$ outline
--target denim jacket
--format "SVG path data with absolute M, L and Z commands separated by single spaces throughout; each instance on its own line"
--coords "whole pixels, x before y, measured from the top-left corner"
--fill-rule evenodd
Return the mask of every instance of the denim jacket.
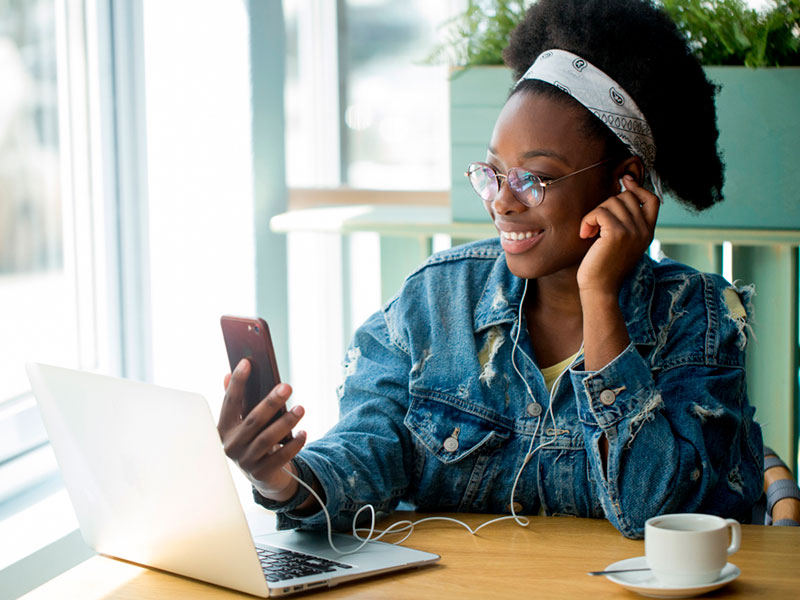
M 497 238 L 461 246 L 435 255 L 407 278 L 401 291 L 357 330 L 344 360 L 345 379 L 339 389 L 340 421 L 322 438 L 307 445 L 294 460 L 304 480 L 319 479 L 335 528 L 350 529 L 354 512 L 369 502 L 380 512 L 393 511 L 402 500 L 421 511 L 509 513 L 511 488 L 532 441 L 536 450 L 520 476 L 514 498 L 517 513 L 607 518 L 625 537 L 642 537 L 645 519 L 666 512 L 703 512 L 742 519 L 760 496 L 763 483 L 762 437 L 747 399 L 744 362 L 748 330 L 742 300 L 749 305 L 749 290 L 735 290 L 721 277 L 700 272 L 670 260 L 641 259 L 625 281 L 618 300 L 632 343 L 599 371 L 585 371 L 581 352 L 548 393 L 524 320 L 518 317 L 524 282 L 509 271 Z M 279 506 L 255 494 L 257 501 L 278 511 L 280 527 L 324 528 L 323 512 L 302 518 L 291 512 L 306 494 Z M 598 447 L 603 433 L 609 448 L 605 470 Z

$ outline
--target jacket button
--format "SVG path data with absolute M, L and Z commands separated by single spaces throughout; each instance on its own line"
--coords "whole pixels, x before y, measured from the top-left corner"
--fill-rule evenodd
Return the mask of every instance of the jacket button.
M 530 417 L 537 417 L 541 415 L 542 411 L 542 406 L 536 402 L 532 402 L 527 405 L 526 410 Z
M 444 440 L 443 444 L 444 450 L 451 453 L 457 451 L 459 444 L 457 439 L 453 437 L 449 437 Z
M 513 504 L 509 504 L 509 510 L 511 510 L 513 506 L 513 511 L 515 513 L 520 513 L 523 509 L 523 505 L 519 502 L 513 502 Z
M 612 405 L 615 401 L 616 396 L 614 392 L 609 389 L 604 389 L 600 394 L 599 399 L 602 404 L 608 406 Z

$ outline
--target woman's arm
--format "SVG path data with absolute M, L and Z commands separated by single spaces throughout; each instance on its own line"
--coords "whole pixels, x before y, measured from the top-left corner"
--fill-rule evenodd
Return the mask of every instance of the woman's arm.
M 590 371 L 598 370 L 608 364 L 616 357 L 620 355 L 630 343 L 627 328 L 619 306 L 618 295 L 598 294 L 587 293 L 582 298 L 582 302 L 584 318 L 584 360 L 585 370 Z M 598 449 L 605 474 L 608 455 L 608 439 L 603 433 L 598 440 Z
M 338 391 L 340 398 L 340 420 L 324 437 L 308 444 L 295 459 L 303 479 L 321 492 L 336 529 L 350 529 L 355 511 L 367 504 L 372 504 L 378 513 L 393 510 L 409 485 L 410 462 L 413 455 L 410 434 L 403 424 L 408 407 L 408 382 L 410 363 L 408 355 L 393 341 L 383 312 L 373 314 L 355 335 L 345 358 L 345 379 Z M 288 510 L 272 503 L 267 504 L 278 513 L 278 528 L 324 528 L 327 520 L 315 501 L 304 497 L 302 504 L 291 503 Z
M 585 371 L 571 373 L 591 469 L 607 518 L 627 537 L 641 537 L 647 517 L 670 512 L 704 511 L 733 517 L 747 513 L 760 494 L 762 482 L 761 437 L 746 396 L 743 344 L 739 349 L 740 333 L 732 319 L 716 318 L 723 294 L 717 280 L 703 278 L 703 289 L 691 289 L 688 284 L 670 292 L 669 324 L 657 334 L 663 338 L 660 355 L 669 337 L 676 361 L 659 356 L 653 364 L 631 343 L 618 299 L 623 280 L 651 243 L 659 208 L 659 200 L 629 176 L 624 177 L 628 191 L 612 196 L 584 217 L 579 235 L 596 238 L 577 272 L 583 312 Z M 707 309 L 678 317 L 673 308 L 686 301 Z M 716 332 L 720 346 L 710 347 L 708 331 Z M 726 361 L 716 361 L 721 346 Z
M 601 369 L 571 372 L 591 468 L 608 519 L 628 537 L 640 537 L 647 517 L 669 512 L 707 512 L 732 517 L 746 515 L 761 493 L 763 482 L 760 427 L 752 419 L 754 410 L 747 402 L 742 337 L 737 323 L 726 317 L 722 278 L 696 274 L 667 294 L 670 303 L 669 327 L 662 323 L 658 348 L 642 347 L 642 353 L 632 343 Z
M 610 198 L 585 216 L 581 224 L 580 237 L 597 237 L 582 263 L 577 275 L 583 314 L 583 338 L 585 371 L 593 371 L 601 369 L 622 353 L 630 342 L 626 324 L 619 306 L 619 292 L 624 279 L 652 242 L 660 205 L 656 196 L 640 186 L 634 177 L 627 173 L 623 178 L 628 189 Z M 601 433 L 597 443 L 604 474 L 609 448 L 607 437 Z M 638 172 L 642 166 L 634 159 L 630 167 Z

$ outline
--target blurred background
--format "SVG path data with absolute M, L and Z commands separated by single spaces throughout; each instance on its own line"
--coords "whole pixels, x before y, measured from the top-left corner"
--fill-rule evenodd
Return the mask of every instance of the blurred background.
M 465 8 L 466 0 L 203 0 L 0 0 L 0 581 L 1 597 L 29 587 L 83 556 L 76 524 L 26 378 L 24 363 L 38 361 L 122 376 L 202 393 L 216 415 L 223 395 L 222 378 L 229 369 L 218 321 L 221 314 L 260 315 L 270 323 L 284 380 L 295 385 L 294 401 L 308 407 L 304 428 L 317 438 L 336 420 L 342 356 L 354 327 L 382 305 L 377 234 L 277 234 L 270 231 L 269 218 L 292 208 L 291 189 L 304 189 L 298 207 L 347 203 L 350 189 L 446 191 L 449 181 L 447 67 L 423 63 L 438 40 L 442 23 Z M 244 502 L 251 503 L 247 484 L 237 479 Z M 57 560 L 41 558 L 51 548 L 60 548 Z M 342 258 L 351 274 L 343 291 Z
M 82 557 L 75 522 L 29 388 L 23 365 L 33 360 L 117 375 L 202 393 L 217 413 L 228 366 L 219 326 L 221 314 L 262 315 L 271 325 L 283 378 L 295 387 L 294 401 L 308 408 L 303 425 L 313 440 L 336 420 L 342 356 L 354 328 L 388 298 L 381 286 L 378 234 L 273 233 L 269 218 L 292 210 L 363 203 L 388 197 L 396 204 L 442 205 L 450 185 L 448 92 L 448 67 L 425 62 L 442 35 L 442 24 L 465 9 L 468 0 L 0 0 L 0 590 L 24 590 Z M 63 550 L 43 568 L 42 554 L 59 542 Z M 250 501 L 248 485 L 238 480 L 244 503 Z M 446 237 L 435 241 L 440 248 L 450 244 Z

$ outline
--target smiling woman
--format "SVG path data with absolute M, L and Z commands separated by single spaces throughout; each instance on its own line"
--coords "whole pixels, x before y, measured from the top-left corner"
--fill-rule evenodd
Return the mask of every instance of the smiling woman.
M 326 527 L 328 512 L 337 528 L 348 528 L 364 504 L 388 512 L 404 501 L 422 510 L 587 516 L 607 519 L 626 537 L 641 537 L 647 518 L 668 512 L 704 512 L 747 519 L 762 486 L 762 439 L 747 398 L 744 367 L 749 294 L 718 277 L 669 260 L 657 262 L 647 257 L 665 189 L 698 211 L 722 200 L 723 167 L 717 151 L 713 87 L 669 17 L 646 0 L 539 0 L 512 35 L 504 55 L 517 80 L 493 129 L 484 161 L 470 165 L 468 176 L 499 236 L 437 253 L 407 278 L 400 291 L 356 332 L 348 354 L 347 376 L 340 390 L 340 420 L 323 438 L 305 445 L 302 434 L 281 448 L 278 442 L 300 419 L 291 413 L 260 431 L 291 393 L 287 387 L 277 388 L 249 414 L 246 431 L 235 419 L 248 369 L 235 370 L 219 419 L 221 437 L 236 441 L 229 454 L 251 475 L 257 501 L 278 511 L 282 527 Z M 318 494 L 314 496 L 296 482 L 294 474 Z

